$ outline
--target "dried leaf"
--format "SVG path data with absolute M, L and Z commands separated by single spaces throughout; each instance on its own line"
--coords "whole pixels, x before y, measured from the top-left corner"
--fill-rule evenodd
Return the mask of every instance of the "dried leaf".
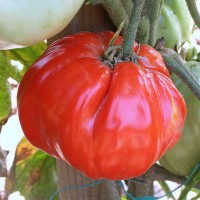
M 57 190 L 57 179 L 56 166 L 55 159 L 51 157 L 45 153 L 32 146 L 24 137 L 17 147 L 16 155 L 15 172 L 15 182 L 13 191 L 19 191 L 26 199 L 31 200 L 49 200 L 50 196 Z
M 1 148 L 0 146 L 0 177 L 6 177 L 7 176 L 7 172 L 6 159 L 8 153 L 9 152 L 2 149 Z

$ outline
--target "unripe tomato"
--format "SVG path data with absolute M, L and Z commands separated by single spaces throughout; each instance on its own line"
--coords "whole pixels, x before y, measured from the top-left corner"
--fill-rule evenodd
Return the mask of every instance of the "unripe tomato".
M 200 147 L 199 143 L 200 139 L 200 125 L 199 121 L 200 117 L 200 102 L 194 94 L 190 90 L 187 86 L 184 85 L 180 79 L 174 76 L 173 79 L 177 87 L 182 94 L 186 102 L 187 108 L 187 113 L 186 122 L 184 128 L 183 133 L 180 139 L 176 145 L 171 149 L 161 158 L 160 162 L 166 169 L 175 174 L 183 176 L 188 176 L 195 166 L 200 160 Z M 188 67 L 193 74 L 196 78 L 200 84 L 200 62 L 191 61 L 187 63 Z
M 75 15 L 85 0 L 50 0 L 46 1 L 42 0 L 0 0 L 0 49 L 7 49 L 19 47 L 24 46 L 29 46 L 44 40 L 53 36 L 61 31 L 71 20 Z
M 192 18 L 190 14 L 185 1 L 181 0 L 164 0 L 160 18 L 159 19 L 157 33 L 157 38 L 158 38 L 164 37 L 165 42 L 165 46 L 169 48 L 174 48 L 175 45 L 179 46 L 189 38 L 193 30 L 194 23 Z

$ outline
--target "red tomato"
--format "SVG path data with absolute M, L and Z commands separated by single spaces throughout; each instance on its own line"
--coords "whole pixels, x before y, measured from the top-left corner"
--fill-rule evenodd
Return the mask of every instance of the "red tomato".
M 33 65 L 26 73 L 19 87 L 18 100 L 19 117 L 24 132 L 29 141 L 35 146 L 55 157 L 64 160 L 77 169 L 83 172 L 93 179 L 105 178 L 115 180 L 128 179 L 142 174 L 148 169 L 170 148 L 177 142 L 181 134 L 186 114 L 186 108 L 184 100 L 170 79 L 169 74 L 159 53 L 148 45 L 135 45 L 134 50 L 140 57 L 138 64 L 124 62 L 116 64 L 113 69 L 103 63 L 101 57 L 103 53 L 107 48 L 113 33 L 109 32 L 94 33 L 82 32 L 66 37 L 53 43 L 47 50 Z M 120 44 L 123 38 L 119 36 L 115 44 Z

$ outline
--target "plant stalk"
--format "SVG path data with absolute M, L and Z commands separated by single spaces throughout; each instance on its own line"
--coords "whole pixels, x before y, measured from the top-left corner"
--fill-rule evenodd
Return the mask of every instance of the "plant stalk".
M 132 0 L 121 0 L 123 6 L 126 11 L 126 12 L 128 16 L 128 20 L 131 16 L 132 11 L 133 7 L 133 3 Z
M 138 24 L 138 28 L 136 36 L 137 41 L 142 44 L 147 44 L 149 39 L 149 34 L 150 26 L 148 17 L 144 15 L 145 16 L 141 16 L 139 26 Z
M 186 0 L 187 5 L 191 15 L 196 25 L 200 28 L 200 14 L 197 7 L 197 3 L 196 0 Z
M 131 55 L 132 53 L 132 47 L 133 47 L 136 36 L 137 30 L 139 23 L 141 14 L 144 4 L 145 0 L 133 0 L 133 7 L 131 17 L 129 22 L 127 31 L 125 35 L 123 45 L 122 43 L 123 52 L 123 56 L 126 57 Z
M 200 180 L 200 161 L 197 166 L 198 167 L 196 167 L 194 172 L 190 178 L 191 178 L 191 181 L 188 182 L 185 187 L 182 191 L 178 199 L 179 200 L 184 200 L 187 196 L 187 195 L 191 190 Z
M 157 27 L 158 25 L 158 21 L 161 13 L 162 3 L 163 5 L 163 0 L 149 0 L 145 2 L 145 5 L 143 10 L 144 14 L 148 17 L 150 26 L 149 33 L 149 37 L 148 44 L 152 46 L 155 44 Z
M 122 22 L 124 22 L 124 25 L 122 29 L 123 34 L 127 29 L 128 21 L 128 16 L 125 9 L 124 8 L 122 2 L 119 0 L 102 0 L 102 3 L 101 3 L 104 8 L 107 12 L 113 23 L 116 27 L 119 27 Z
M 155 44 L 156 40 L 156 35 L 158 24 L 158 20 L 160 16 L 161 12 L 161 11 L 163 0 L 155 0 L 153 3 L 153 8 L 152 6 L 153 13 L 152 11 L 149 18 L 150 24 L 149 39 L 148 44 L 152 46 Z
M 171 194 L 171 190 L 167 183 L 164 181 L 159 181 L 159 183 L 161 187 L 165 193 L 166 195 L 167 193 L 167 197 L 173 200 L 176 200 L 173 194 L 172 192 Z
M 200 194 L 197 194 L 196 196 L 191 199 L 192 200 L 196 200 L 200 199 Z
M 163 57 L 166 65 L 169 70 L 169 71 L 173 72 L 189 87 L 196 97 L 200 100 L 200 86 L 198 82 L 192 74 L 187 68 L 184 64 L 182 59 L 181 58 L 174 50 L 165 48 L 163 48 L 160 50 L 159 51 Z

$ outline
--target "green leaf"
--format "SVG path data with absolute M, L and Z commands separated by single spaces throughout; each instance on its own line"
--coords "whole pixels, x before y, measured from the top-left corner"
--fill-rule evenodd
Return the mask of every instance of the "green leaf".
M 9 85 L 0 75 L 0 125 L 3 125 L 7 119 L 11 111 L 11 106 L 10 89 Z
M 18 82 L 20 82 L 24 74 L 27 70 L 39 56 L 43 53 L 47 46 L 44 42 L 43 42 L 36 45 L 24 48 L 19 49 L 7 50 L 1 50 L 0 53 L 0 125 L 5 123 L 11 111 L 10 87 L 7 81 L 8 78 L 10 77 L 14 79 Z
M 20 191 L 21 194 L 28 200 L 49 200 L 50 196 L 56 191 L 57 191 L 57 177 L 56 170 L 55 159 L 51 157 L 45 153 L 35 148 L 24 138 L 20 143 L 18 146 L 17 150 L 16 163 L 16 173 L 14 191 Z
M 0 51 L 0 73 L 5 79 L 10 77 L 14 79 L 19 82 L 22 78 L 24 74 L 27 70 L 39 56 L 43 53 L 47 46 L 46 43 L 43 42 L 29 47 L 24 48 L 9 50 L 4 50 Z M 21 66 L 21 68 L 18 67 Z

